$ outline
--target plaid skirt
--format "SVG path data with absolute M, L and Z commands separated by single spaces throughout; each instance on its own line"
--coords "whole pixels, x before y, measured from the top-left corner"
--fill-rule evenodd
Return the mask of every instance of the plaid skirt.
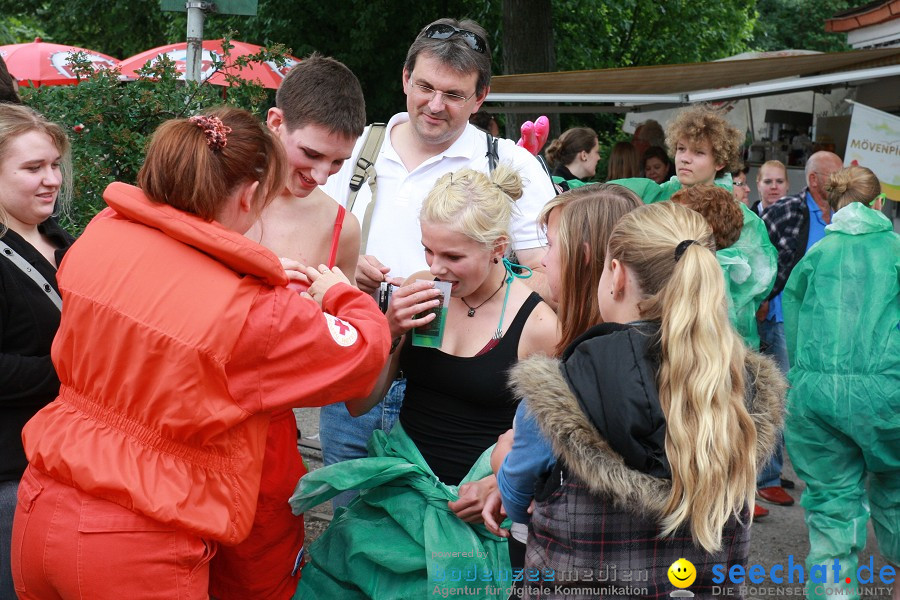
M 529 532 L 521 598 L 535 599 L 645 598 L 650 599 L 668 598 L 677 588 L 670 583 L 667 570 L 680 557 L 690 561 L 696 569 L 696 581 L 686 589 L 696 598 L 713 598 L 712 567 L 720 563 L 726 571 L 735 563 L 746 567 L 749 551 L 749 515 L 745 509 L 740 521 L 732 516 L 723 530 L 721 551 L 710 554 L 693 543 L 688 527 L 680 528 L 672 537 L 660 538 L 660 526 L 656 520 L 616 506 L 609 499 L 592 493 L 585 484 L 568 474 L 544 499 L 538 494 Z M 716 598 L 741 597 L 724 595 L 720 585 Z M 559 480 L 559 471 L 555 469 L 553 475 Z

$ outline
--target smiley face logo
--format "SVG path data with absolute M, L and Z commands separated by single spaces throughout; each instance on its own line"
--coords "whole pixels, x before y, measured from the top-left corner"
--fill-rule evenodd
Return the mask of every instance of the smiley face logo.
M 696 578 L 696 570 L 693 564 L 684 558 L 680 558 L 671 565 L 668 571 L 668 577 L 671 584 L 678 588 L 685 588 L 693 584 Z

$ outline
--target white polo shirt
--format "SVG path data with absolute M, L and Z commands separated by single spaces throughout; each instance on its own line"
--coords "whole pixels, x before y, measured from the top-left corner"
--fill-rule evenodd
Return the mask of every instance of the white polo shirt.
M 428 269 L 422 246 L 419 214 L 425 197 L 439 178 L 448 172 L 471 168 L 489 173 L 486 134 L 469 123 L 458 139 L 444 152 L 426 160 L 410 173 L 391 144 L 391 128 L 409 121 L 409 114 L 404 112 L 393 116 L 387 125 L 384 141 L 375 162 L 377 177 L 377 196 L 365 253 L 374 256 L 391 270 L 389 276 L 405 278 L 413 273 Z M 528 249 L 540 247 L 545 239 L 536 221 L 541 209 L 556 194 L 550 179 L 533 155 L 510 140 L 498 138 L 499 162 L 511 163 L 523 179 L 524 191 L 522 198 L 516 201 L 510 231 L 513 238 L 512 249 Z M 357 140 L 352 157 L 323 187 L 326 192 L 345 206 L 350 192 L 349 185 L 366 133 Z M 358 193 L 353 210 L 361 225 L 371 198 L 370 186 L 366 182 Z

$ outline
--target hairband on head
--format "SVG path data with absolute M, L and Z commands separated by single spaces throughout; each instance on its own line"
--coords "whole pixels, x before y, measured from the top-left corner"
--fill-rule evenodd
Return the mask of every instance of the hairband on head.
M 689 246 L 697 242 L 694 240 L 684 240 L 677 245 L 675 250 L 674 257 L 675 262 L 678 262 L 681 257 Z
M 232 128 L 225 125 L 218 117 L 214 117 L 202 115 L 191 116 L 189 120 L 203 130 L 206 137 L 207 145 L 214 150 L 220 150 L 227 146 L 227 134 L 232 132 Z

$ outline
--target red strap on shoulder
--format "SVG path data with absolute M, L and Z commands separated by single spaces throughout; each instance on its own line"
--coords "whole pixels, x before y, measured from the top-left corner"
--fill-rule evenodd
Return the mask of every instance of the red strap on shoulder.
M 333 235 L 328 265 L 329 268 L 333 268 L 335 264 L 343 221 L 347 210 L 341 205 L 339 205 L 334 227 Z

